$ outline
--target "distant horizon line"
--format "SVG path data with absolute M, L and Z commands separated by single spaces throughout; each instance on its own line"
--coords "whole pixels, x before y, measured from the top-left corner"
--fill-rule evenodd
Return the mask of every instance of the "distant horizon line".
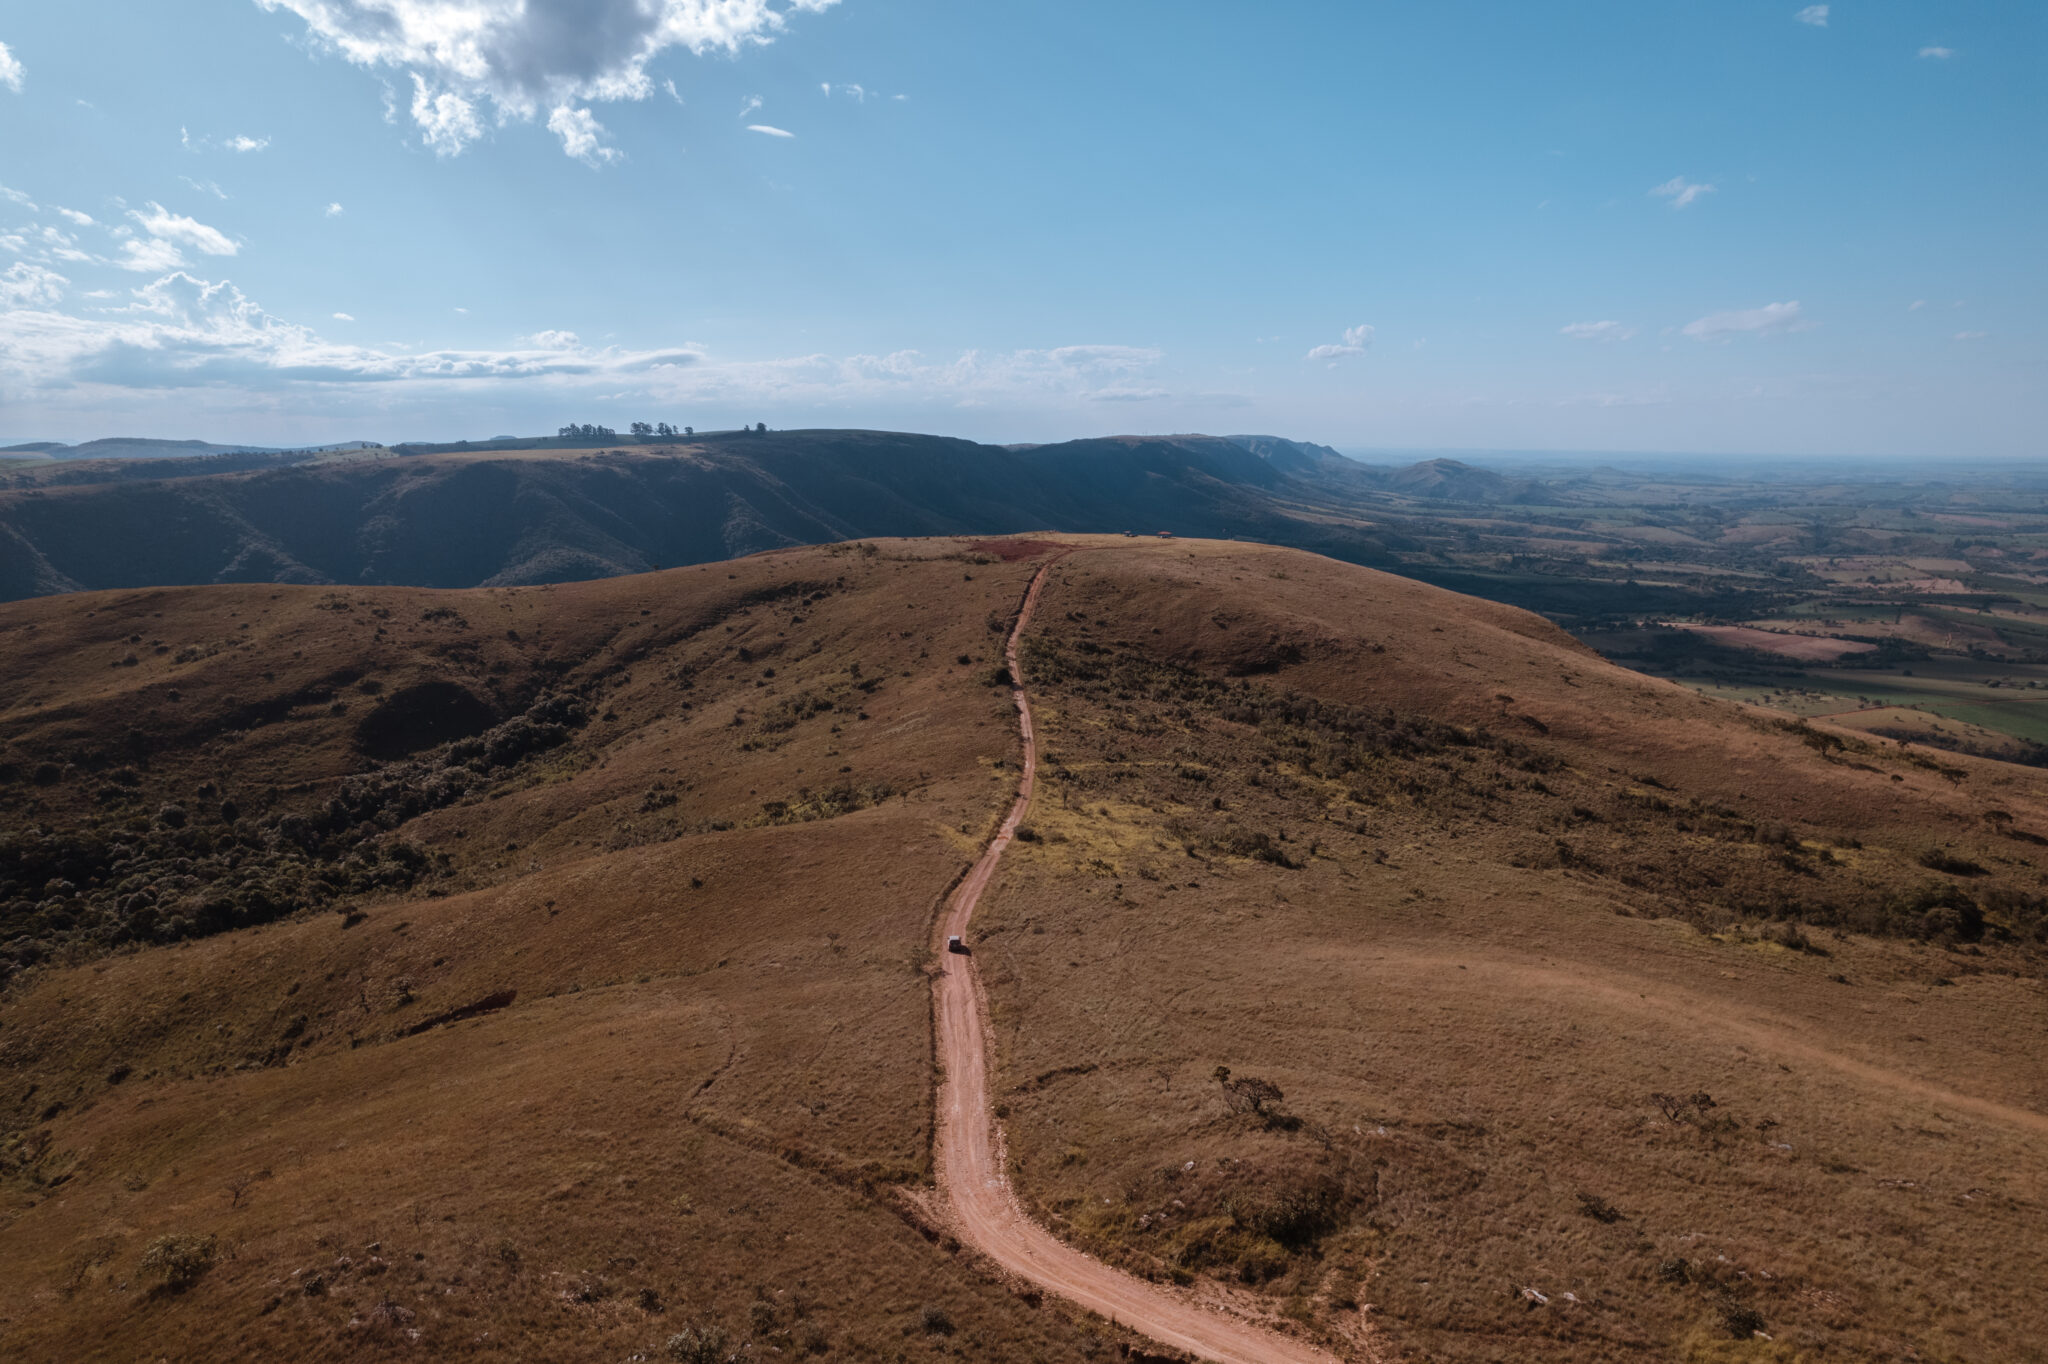
M 1414 463 L 1436 458 L 1517 463 L 1544 461 L 1567 463 L 1631 461 L 1720 461 L 1812 464 L 1857 461 L 1894 467 L 1926 464 L 1950 467 L 2048 462 L 2048 454 L 1948 454 L 1739 452 L 1707 449 L 1667 450 L 1339 443 L 1264 432 L 1111 432 L 1054 440 L 981 440 L 970 437 L 940 437 L 996 447 L 1045 446 L 1100 439 L 1274 439 L 1322 447 L 1362 463 L 1379 462 L 1367 456 L 1407 456 Z M 32 458 L 50 449 L 75 450 L 91 445 L 121 443 L 204 446 L 216 453 L 314 453 L 351 447 L 468 444 L 488 447 L 491 442 L 561 439 L 554 432 L 529 435 L 500 434 L 478 438 L 379 440 L 357 438 L 300 444 L 209 440 L 202 437 L 115 435 L 76 441 L 36 438 L 0 443 L 0 458 Z M 878 427 L 799 426 L 768 429 L 774 434 L 838 431 L 933 436 L 942 433 Z M 707 428 L 684 439 L 750 432 L 751 426 Z M 639 441 L 646 438 L 616 431 L 608 439 Z

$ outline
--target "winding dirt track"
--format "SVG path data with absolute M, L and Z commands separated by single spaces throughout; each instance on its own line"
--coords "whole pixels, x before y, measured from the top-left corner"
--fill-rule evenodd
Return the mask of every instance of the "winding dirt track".
M 962 1240 L 1010 1271 L 1048 1291 L 1172 1347 L 1224 1364 L 1336 1364 L 1335 1357 L 1310 1345 L 1205 1308 L 1186 1297 L 1100 1263 L 1054 1237 L 1027 1216 L 1008 1182 L 1001 1140 L 990 1115 L 984 995 L 971 956 L 948 955 L 936 985 L 937 1044 L 946 1079 L 938 1097 L 938 1173 L 941 1192 Z M 1018 658 L 1018 644 L 1037 603 L 1050 562 L 1034 575 L 1006 649 L 1022 737 L 1023 767 L 1018 796 L 998 832 L 950 900 L 942 917 L 941 934 L 965 936 L 972 914 L 1023 817 L 1034 791 L 1036 756 L 1031 716 Z

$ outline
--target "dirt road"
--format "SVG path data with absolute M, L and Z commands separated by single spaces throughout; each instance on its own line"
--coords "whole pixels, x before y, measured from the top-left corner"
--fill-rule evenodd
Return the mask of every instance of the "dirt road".
M 962 1240 L 1010 1271 L 1053 1293 L 1169 1346 L 1224 1364 L 1335 1364 L 1335 1357 L 1310 1345 L 1205 1308 L 1188 1297 L 1104 1265 L 1059 1240 L 1027 1217 L 1009 1184 L 1001 1139 L 989 1111 L 984 997 L 971 957 L 946 953 L 936 988 L 937 1043 L 946 1079 L 938 1097 L 938 1173 L 941 1192 Z M 1022 778 L 1016 800 L 996 835 L 947 904 L 940 933 L 964 937 L 979 900 L 1029 806 L 1035 779 L 1035 741 L 1017 645 L 1036 607 L 1049 563 L 1032 581 L 1006 649 L 1022 736 Z

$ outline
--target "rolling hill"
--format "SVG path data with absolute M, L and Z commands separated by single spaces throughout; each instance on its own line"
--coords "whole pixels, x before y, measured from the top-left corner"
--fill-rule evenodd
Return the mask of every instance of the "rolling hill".
M 519 585 L 603 577 L 848 538 L 1018 531 L 1053 526 L 1082 531 L 1171 530 L 1179 534 L 1276 540 L 1362 561 L 1384 556 L 1384 546 L 1358 508 L 1366 471 L 1324 449 L 1271 438 L 1114 438 L 1014 449 L 934 437 L 870 432 L 826 431 L 708 435 L 687 446 L 640 444 L 577 450 L 554 438 L 498 452 L 453 446 L 395 446 L 401 457 L 309 460 L 294 456 L 225 456 L 165 463 L 121 462 L 18 473 L 0 497 L 0 599 L 68 591 L 215 582 L 347 583 L 453 587 Z
M 934 1174 L 934 987 L 939 907 L 1009 808 L 1021 760 L 1002 643 L 1030 581 L 1042 586 L 1017 654 L 1036 720 L 1037 792 L 973 919 L 972 966 L 988 995 L 989 1082 L 1016 1192 L 1039 1223 L 1101 1261 L 1353 1360 L 2020 1358 L 2041 1335 L 2048 1078 L 2040 1045 L 2048 779 L 2028 768 L 1910 749 L 1724 702 L 1611 666 L 1539 617 L 1321 556 L 1255 544 L 1065 535 L 853 541 L 587 582 L 458 590 L 272 583 L 97 591 L 0 606 L 13 687 L 0 706 L 0 1060 L 0 1351 L 17 1358 L 623 1358 L 704 1329 L 752 1352 L 851 1359 L 1105 1359 L 1138 1340 L 995 1271 L 954 1236 Z M 1288 486 L 1240 446 L 1208 466 L 1221 487 Z M 970 514 L 973 487 L 931 493 Z

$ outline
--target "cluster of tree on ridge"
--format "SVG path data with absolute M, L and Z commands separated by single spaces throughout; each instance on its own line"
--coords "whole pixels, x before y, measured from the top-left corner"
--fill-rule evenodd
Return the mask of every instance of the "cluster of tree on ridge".
M 629 424 L 629 433 L 635 437 L 694 437 L 694 428 L 689 426 L 678 427 L 666 422 L 650 423 L 636 421 Z M 616 439 L 618 434 L 614 429 L 598 424 L 580 424 L 570 423 L 559 428 L 557 436 L 566 438 L 577 437 L 601 440 Z M 757 423 L 753 428 L 741 427 L 741 431 L 752 430 L 758 433 L 766 433 L 766 423 Z

